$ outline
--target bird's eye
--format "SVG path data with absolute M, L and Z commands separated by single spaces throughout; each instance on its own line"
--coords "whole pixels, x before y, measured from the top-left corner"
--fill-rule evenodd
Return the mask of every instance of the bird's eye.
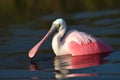
M 61 26 L 59 22 L 57 25 L 56 23 L 57 32 L 58 32 Z
M 61 24 L 60 26 L 60 22 L 57 27 L 60 28 Z

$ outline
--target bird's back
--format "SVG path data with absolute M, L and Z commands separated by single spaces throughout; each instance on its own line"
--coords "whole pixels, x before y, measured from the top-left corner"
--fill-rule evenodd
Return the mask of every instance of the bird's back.
M 96 37 L 91 35 L 84 32 L 80 32 L 76 30 L 70 30 L 66 35 L 62 42 L 62 46 L 63 45 L 61 50 L 63 51 L 60 53 L 64 54 L 67 53 L 65 54 L 80 55 L 92 54 L 101 53 L 108 52 L 112 51 L 112 48 L 110 47 L 101 40 L 100 39 Z

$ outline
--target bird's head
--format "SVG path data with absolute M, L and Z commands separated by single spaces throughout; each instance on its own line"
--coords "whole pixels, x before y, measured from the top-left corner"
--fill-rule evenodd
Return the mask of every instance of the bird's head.
M 66 30 L 66 25 L 65 21 L 61 18 L 58 19 L 57 19 L 52 23 L 52 27 L 55 27 L 56 28 L 58 32 L 62 30 Z

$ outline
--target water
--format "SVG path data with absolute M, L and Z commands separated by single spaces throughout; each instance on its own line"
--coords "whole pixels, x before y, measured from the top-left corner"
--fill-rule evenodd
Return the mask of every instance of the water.
M 69 80 L 78 80 L 82 79 L 87 80 L 94 80 L 92 79 L 101 80 L 119 80 L 120 78 L 120 48 L 119 50 L 120 45 L 119 40 L 120 42 L 120 13 L 119 6 L 117 6 L 117 2 L 116 1 L 115 5 L 104 9 L 98 9 L 92 8 L 95 6 L 88 7 L 89 11 L 83 8 L 85 10 L 82 10 L 78 8 L 75 10 L 71 8 L 70 10 L 67 6 L 63 6 L 63 11 L 60 6 L 58 4 L 57 8 L 53 8 L 54 13 L 50 13 L 52 12 L 48 9 L 48 5 L 46 9 L 50 11 L 44 11 L 44 9 L 40 8 L 41 12 L 41 14 L 37 13 L 38 8 L 35 7 L 37 6 L 33 6 L 33 9 L 28 9 L 28 13 L 26 10 L 22 10 L 20 6 L 18 13 L 14 13 L 14 7 L 10 8 L 13 12 L 8 11 L 11 16 L 4 14 L 1 13 L 2 17 L 1 21 L 0 28 L 0 60 L 0 79 L 3 80 L 58 80 L 64 80 L 62 79 Z M 68 30 L 73 29 L 75 29 L 89 33 L 101 38 L 105 42 L 111 46 L 114 50 L 115 51 L 111 53 L 107 53 L 108 56 L 104 57 L 101 55 L 97 55 L 79 56 L 73 57 L 69 55 L 58 57 L 55 56 L 52 50 L 51 45 L 51 41 L 52 37 L 48 40 L 44 44 L 37 53 L 37 54 L 32 60 L 28 58 L 28 53 L 31 48 L 46 34 L 51 25 L 54 20 L 59 17 L 63 17 L 66 21 L 68 26 Z M 73 2 L 71 1 L 70 3 L 66 2 L 66 4 L 70 7 Z M 32 10 L 37 12 L 34 13 L 29 11 Z M 31 8 L 30 5 L 27 7 Z M 111 0 L 111 5 L 113 1 Z M 3 8 L 3 13 L 5 12 Z M 50 3 L 49 1 L 48 4 Z

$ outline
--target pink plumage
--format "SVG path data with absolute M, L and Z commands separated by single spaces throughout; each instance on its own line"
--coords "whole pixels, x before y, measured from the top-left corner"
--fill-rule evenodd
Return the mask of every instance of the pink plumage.
M 108 46 L 108 45 L 98 38 L 95 37 L 91 35 L 84 32 L 80 32 L 75 30 L 72 30 L 68 32 L 65 38 L 62 43 L 63 46 L 62 47 L 61 53 L 64 54 L 72 54 L 74 56 L 79 55 L 94 54 L 103 53 L 112 52 L 113 50 L 112 48 Z

